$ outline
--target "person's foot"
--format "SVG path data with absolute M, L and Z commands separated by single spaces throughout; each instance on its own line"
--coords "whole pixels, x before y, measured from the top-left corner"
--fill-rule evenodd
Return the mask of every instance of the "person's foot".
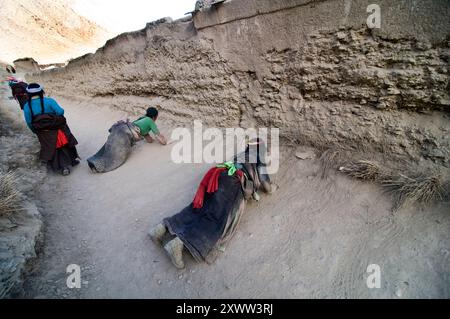
M 270 183 L 266 181 L 262 181 L 264 182 L 261 182 L 263 188 L 265 192 L 269 194 L 273 194 L 275 192 L 279 189 L 279 187 L 278 185 L 274 183 Z
M 274 193 L 280 188 L 278 184 L 274 184 L 273 182 L 272 187 L 270 194 L 273 194 Z
M 158 225 L 151 229 L 150 229 L 149 233 L 148 233 L 151 239 L 157 244 L 161 244 L 163 237 L 166 233 L 167 230 L 164 224 L 159 224 Z
M 69 168 L 65 168 L 61 170 L 63 171 L 61 172 L 63 176 L 66 176 L 70 174 L 70 169 Z
M 182 241 L 177 237 L 176 238 L 168 242 L 164 247 L 164 249 L 169 256 L 174 266 L 179 269 L 183 269 L 184 267 L 184 263 L 182 257 L 183 248 L 184 246 Z

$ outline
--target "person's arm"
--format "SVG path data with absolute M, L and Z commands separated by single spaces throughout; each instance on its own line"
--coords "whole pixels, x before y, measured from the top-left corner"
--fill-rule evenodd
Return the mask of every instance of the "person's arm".
M 160 144 L 165 145 L 167 145 L 168 144 L 166 139 L 164 135 L 160 134 L 159 134 L 155 136 L 157 140 L 158 140 Z
M 29 110 L 28 103 L 26 103 L 23 110 L 24 112 L 24 117 L 27 125 L 30 129 L 33 133 L 34 131 L 34 130 L 31 124 L 31 114 Z
M 50 107 L 55 114 L 55 115 L 62 116 L 64 115 L 64 109 L 60 107 L 58 103 L 53 99 L 52 98 L 48 98 L 50 102 Z
M 149 143 L 153 143 L 154 141 L 154 139 L 149 135 L 151 134 L 148 134 L 144 136 L 145 140 Z
M 164 135 L 162 135 L 154 122 L 152 120 L 151 131 L 155 134 L 155 138 L 159 141 L 159 143 L 163 145 L 167 145 L 167 141 Z

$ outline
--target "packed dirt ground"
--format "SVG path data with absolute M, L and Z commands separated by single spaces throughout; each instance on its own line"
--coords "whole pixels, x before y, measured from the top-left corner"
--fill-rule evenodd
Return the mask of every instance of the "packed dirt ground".
M 178 212 L 190 202 L 201 179 L 210 165 L 190 164 L 174 164 L 170 159 L 171 145 L 138 144 L 128 161 L 116 171 L 100 175 L 92 174 L 84 161 L 68 178 L 50 173 L 37 192 L 45 224 L 45 244 L 25 284 L 25 294 L 21 297 L 36 298 L 348 298 L 450 298 L 450 246 L 448 202 L 426 208 L 415 207 L 392 212 L 392 201 L 377 186 L 352 180 L 330 172 L 326 178 L 322 178 L 320 165 L 316 159 L 299 160 L 294 154 L 300 149 L 282 147 L 282 168 L 273 180 L 281 187 L 276 193 L 249 204 L 235 236 L 213 265 L 197 264 L 190 258 L 184 270 L 175 270 L 161 247 L 156 246 L 147 236 L 148 229 L 166 217 Z M 68 122 L 79 141 L 79 152 L 84 159 L 97 151 L 107 137 L 107 130 L 113 122 L 130 116 L 120 111 L 56 97 L 65 110 Z M 68 289 L 66 267 L 70 264 L 81 265 L 82 289 Z M 381 266 L 381 289 L 369 289 L 366 284 L 367 268 L 371 263 Z M 162 131 L 168 135 L 173 128 L 165 125 L 163 113 L 160 118 Z
M 18 297 L 33 298 L 443 298 L 450 298 L 450 219 L 448 198 L 426 206 L 408 205 L 396 210 L 394 199 L 375 184 L 351 179 L 334 167 L 323 174 L 324 167 L 318 157 L 325 147 L 350 147 L 352 151 L 367 148 L 365 160 L 376 154 L 387 159 L 379 164 L 400 176 L 436 170 L 448 183 L 450 150 L 449 83 L 450 40 L 449 5 L 441 1 L 428 2 L 381 0 L 379 4 L 383 11 L 382 28 L 375 30 L 366 25 L 368 0 L 245 0 L 233 0 L 178 21 L 159 20 L 136 32 L 124 33 L 109 41 L 95 53 L 75 58 L 65 67 L 28 75 L 27 80 L 43 84 L 46 93 L 54 97 L 66 111 L 68 122 L 80 143 L 78 149 L 83 161 L 67 178 L 50 172 L 34 191 L 44 222 L 44 245 Z M 190 126 L 195 118 L 216 127 L 278 127 L 282 136 L 281 167 L 274 180 L 279 187 L 277 192 L 249 204 L 235 236 L 213 265 L 197 264 L 191 258 L 183 271 L 175 269 L 161 247 L 156 246 L 147 236 L 148 229 L 179 211 L 191 202 L 200 181 L 210 164 L 175 164 L 170 157 L 172 146 L 138 143 L 126 164 L 111 173 L 97 175 L 90 172 L 85 160 L 103 145 L 111 125 L 118 120 L 139 115 L 149 106 L 157 106 L 161 113 L 158 123 L 168 137 L 176 125 Z M 81 289 L 69 289 L 66 284 L 67 265 L 81 265 Z M 367 287 L 368 265 L 380 265 L 381 287 L 373 289 Z M 21 146 L 16 153 L 30 154 L 22 142 L 9 141 L 8 153 Z M 17 106 L 9 101 L 3 104 L 23 124 L 22 116 Z M 299 159 L 298 152 L 316 154 Z

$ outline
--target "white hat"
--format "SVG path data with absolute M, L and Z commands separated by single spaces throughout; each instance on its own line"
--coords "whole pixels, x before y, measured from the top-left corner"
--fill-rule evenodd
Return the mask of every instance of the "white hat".
M 36 83 L 33 83 L 28 85 L 26 91 L 31 94 L 38 93 L 42 91 L 43 91 L 43 87 L 40 85 Z

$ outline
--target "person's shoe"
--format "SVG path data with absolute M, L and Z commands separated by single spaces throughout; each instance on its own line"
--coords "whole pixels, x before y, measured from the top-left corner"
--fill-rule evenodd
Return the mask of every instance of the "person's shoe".
M 69 175 L 70 173 L 70 169 L 69 168 L 66 168 L 62 169 L 62 175 L 65 176 Z
M 75 159 L 74 161 L 73 159 L 72 166 L 74 167 L 80 164 L 80 160 L 79 159 Z
M 159 224 L 158 225 L 151 229 L 150 229 L 149 233 L 148 233 L 151 239 L 157 244 L 161 244 L 163 237 L 166 233 L 167 230 L 164 224 Z
M 170 241 L 164 246 L 164 250 L 166 251 L 170 258 L 174 266 L 179 269 L 183 269 L 184 267 L 184 263 L 182 257 L 183 248 L 184 246 L 182 241 L 177 237 L 176 238 Z

